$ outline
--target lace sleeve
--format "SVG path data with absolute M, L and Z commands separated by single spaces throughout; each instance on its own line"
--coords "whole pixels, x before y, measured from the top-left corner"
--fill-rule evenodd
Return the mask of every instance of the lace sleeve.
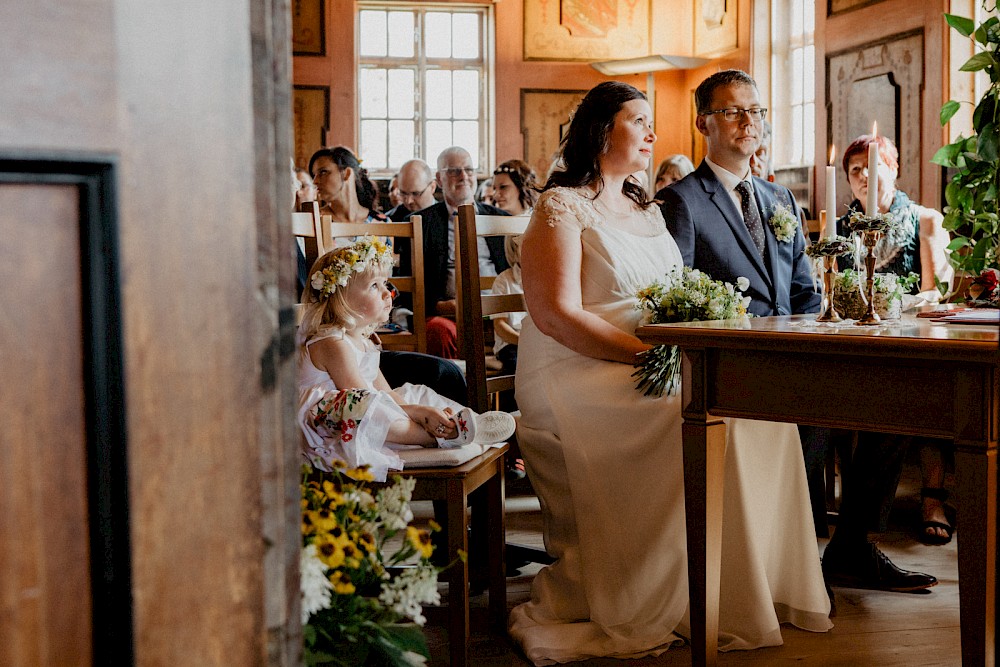
M 550 227 L 564 226 L 579 231 L 589 228 L 594 226 L 596 219 L 593 203 L 576 191 L 568 188 L 555 188 L 542 193 L 536 205 L 533 214 Z

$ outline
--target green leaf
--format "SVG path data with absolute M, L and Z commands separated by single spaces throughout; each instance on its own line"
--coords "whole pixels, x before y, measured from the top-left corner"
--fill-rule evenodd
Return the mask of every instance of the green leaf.
M 983 237 L 977 241 L 973 249 L 972 256 L 976 259 L 981 259 L 985 258 L 986 250 L 993 245 L 993 240 L 987 237 Z
M 998 40 L 998 33 L 997 26 L 1000 25 L 1000 19 L 996 16 L 992 16 L 983 23 L 980 28 L 986 36 L 987 42 L 983 42 L 985 45 L 988 41 L 992 32 L 992 38 L 995 44 Z
M 996 62 L 993 57 L 989 52 L 981 52 L 974 55 L 959 68 L 960 71 L 972 72 L 981 70 L 991 66 Z
M 984 96 L 973 112 L 973 126 L 977 132 L 981 132 L 981 128 L 995 119 L 996 104 L 996 100 L 992 97 L 988 95 Z
M 944 16 L 949 25 L 963 36 L 967 37 L 970 36 L 975 28 L 975 24 L 973 20 L 963 17 L 946 13 Z
M 955 158 L 964 140 L 960 137 L 956 143 L 943 146 L 937 151 L 931 159 L 932 163 L 947 167 L 952 167 L 955 163 Z
M 945 195 L 948 206 L 955 207 L 959 206 L 959 195 L 961 187 L 958 183 L 950 182 L 946 187 Z
M 951 241 L 947 247 L 947 249 L 952 251 L 957 250 L 963 247 L 971 246 L 970 240 L 962 236 L 958 236 Z
M 988 45 L 990 41 L 990 29 L 1000 21 L 997 17 L 992 17 L 980 25 L 976 30 L 973 36 L 975 40 L 984 45 Z
M 947 124 L 948 122 L 960 108 L 960 103 L 950 99 L 942 108 L 940 114 L 940 121 L 942 126 Z
M 986 161 L 993 162 L 998 159 L 998 142 L 997 129 L 994 124 L 990 123 L 982 128 L 978 138 L 978 153 L 979 157 Z

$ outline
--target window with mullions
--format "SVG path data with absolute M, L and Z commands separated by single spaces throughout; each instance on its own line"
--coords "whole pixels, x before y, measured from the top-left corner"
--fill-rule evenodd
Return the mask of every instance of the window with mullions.
M 778 168 L 813 165 L 815 157 L 815 55 L 814 40 L 815 6 L 814 0 L 773 0 L 771 4 L 771 48 L 772 68 L 771 81 L 772 111 L 770 115 L 772 126 L 772 160 Z
M 394 172 L 406 160 L 419 157 L 434 166 L 438 153 L 454 144 L 466 148 L 479 169 L 487 156 L 487 29 L 488 9 L 480 6 L 451 6 L 366 2 L 359 4 L 358 24 L 360 141 L 359 152 L 369 170 L 385 175 Z

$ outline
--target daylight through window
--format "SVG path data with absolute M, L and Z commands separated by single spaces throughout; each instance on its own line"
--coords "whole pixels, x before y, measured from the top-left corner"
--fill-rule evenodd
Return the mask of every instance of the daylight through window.
M 390 175 L 406 160 L 419 157 L 433 165 L 439 152 L 450 145 L 460 145 L 469 151 L 478 169 L 487 161 L 488 145 L 487 109 L 488 75 L 487 45 L 488 9 L 474 6 L 422 6 L 418 4 L 361 3 L 358 16 L 360 152 L 368 169 L 377 174 Z

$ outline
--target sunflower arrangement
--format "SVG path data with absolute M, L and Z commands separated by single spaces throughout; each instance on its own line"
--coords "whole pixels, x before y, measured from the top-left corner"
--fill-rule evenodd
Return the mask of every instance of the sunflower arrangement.
M 745 316 L 752 298 L 743 296 L 742 290 L 749 288 L 749 280 L 744 277 L 738 278 L 736 285 L 712 279 L 708 274 L 688 267 L 672 269 L 663 279 L 651 284 L 637 293 L 638 303 L 635 308 L 647 312 L 649 323 L 661 323 L 733 319 Z M 681 357 L 678 347 L 660 345 L 643 352 L 632 376 L 639 379 L 636 388 L 646 395 L 660 396 L 666 391 L 671 394 L 675 393 L 679 385 Z
M 441 603 L 437 585 L 440 569 L 429 562 L 433 549 L 429 532 L 409 525 L 413 518 L 409 505 L 416 480 L 395 477 L 389 485 L 372 488 L 373 477 L 366 467 L 348 469 L 345 462 L 336 461 L 331 472 L 316 473 L 308 466 L 303 467 L 302 497 L 301 607 L 306 665 L 324 667 L 361 665 L 370 660 L 378 664 L 405 666 L 425 664 L 429 652 L 421 628 L 425 622 L 421 605 Z M 390 554 L 389 543 L 398 544 Z M 441 528 L 431 521 L 432 531 Z M 394 567 L 400 572 L 390 575 Z

